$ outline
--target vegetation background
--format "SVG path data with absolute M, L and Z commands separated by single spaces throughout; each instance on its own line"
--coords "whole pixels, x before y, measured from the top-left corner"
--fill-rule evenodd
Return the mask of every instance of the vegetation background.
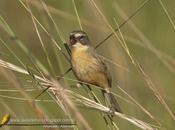
M 116 93 L 119 103 L 124 113 L 131 116 L 151 124 L 161 130 L 175 130 L 175 118 L 173 114 L 175 109 L 175 27 L 174 23 L 175 19 L 175 1 L 171 0 L 149 0 L 145 6 L 121 28 L 120 32 L 115 33 L 119 36 L 120 40 L 115 36 L 112 36 L 96 49 L 100 55 L 104 56 L 109 66 L 113 81 L 113 92 Z M 62 51 L 68 55 L 63 43 L 69 42 L 69 33 L 74 30 L 78 30 L 82 28 L 89 35 L 92 45 L 95 46 L 105 38 L 112 32 L 111 28 L 115 29 L 142 4 L 144 0 L 66 0 L 45 0 L 45 3 L 54 21 L 49 16 L 42 4 L 42 0 L 32 0 L 28 3 L 24 0 L 0 0 L 0 15 L 1 19 L 0 26 L 0 59 L 24 68 L 16 57 L 17 55 L 24 65 L 30 68 L 35 68 L 30 59 L 32 54 L 38 63 L 39 61 L 52 77 L 58 76 L 64 73 L 70 66 L 70 65 L 60 51 L 53 42 L 52 37 L 62 49 Z M 27 93 L 29 97 L 33 99 L 36 95 L 42 91 L 38 86 L 37 81 L 33 80 L 32 76 L 4 70 L 0 68 L 0 118 L 6 113 L 11 113 L 12 118 L 24 119 L 28 119 L 38 118 L 34 109 L 30 105 L 22 93 L 23 91 Z M 42 100 L 36 102 L 48 118 L 54 118 L 63 119 L 68 118 L 62 110 L 49 95 L 47 92 L 37 98 Z M 98 110 L 94 110 L 86 107 L 78 106 L 79 111 L 94 130 L 103 130 L 110 129 L 104 121 L 102 116 Z M 64 76 L 64 80 L 60 81 L 62 85 L 67 86 L 70 90 L 89 98 L 87 92 L 81 87 L 76 87 L 76 78 L 70 72 Z M 139 130 L 140 128 L 116 116 L 114 120 L 120 130 Z M 45 129 L 42 127 L 31 126 L 29 127 L 13 127 L 5 126 L 2 129 L 40 130 Z M 95 87 L 92 87 L 94 92 L 105 106 L 100 90 Z M 44 31 L 38 23 L 31 20 L 34 15 L 42 26 L 47 30 L 48 34 Z M 26 9 L 24 5 L 32 10 L 32 16 Z M 19 87 L 14 87 L 14 82 L 20 83 Z M 148 110 L 149 114 L 146 114 L 143 110 Z M 13 30 L 14 35 L 8 31 Z M 39 74 L 35 71 L 31 72 L 35 74 Z M 11 79 L 16 79 L 13 83 Z M 130 53 L 127 53 L 127 47 L 128 49 Z M 24 49 L 21 45 L 25 45 Z M 83 129 L 79 126 L 78 127 L 79 129 Z M 12 54 L 9 49 L 13 52 Z

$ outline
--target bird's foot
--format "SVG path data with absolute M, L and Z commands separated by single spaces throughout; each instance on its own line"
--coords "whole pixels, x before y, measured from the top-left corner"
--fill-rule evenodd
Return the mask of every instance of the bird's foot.
M 115 115 L 115 111 L 117 111 L 113 108 L 115 107 L 110 107 L 110 108 L 109 112 L 112 117 Z

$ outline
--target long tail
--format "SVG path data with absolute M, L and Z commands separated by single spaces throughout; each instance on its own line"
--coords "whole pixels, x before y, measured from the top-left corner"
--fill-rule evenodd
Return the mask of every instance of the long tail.
M 103 90 L 104 95 L 110 104 L 112 109 L 118 112 L 122 113 L 121 109 L 117 101 L 114 96 L 111 92 L 105 92 L 107 91 L 104 92 Z

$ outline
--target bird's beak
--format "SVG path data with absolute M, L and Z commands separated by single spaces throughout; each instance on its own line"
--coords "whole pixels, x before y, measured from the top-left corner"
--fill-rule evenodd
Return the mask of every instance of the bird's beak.
M 70 35 L 70 46 L 73 46 L 77 41 L 75 37 L 73 36 L 75 35 Z

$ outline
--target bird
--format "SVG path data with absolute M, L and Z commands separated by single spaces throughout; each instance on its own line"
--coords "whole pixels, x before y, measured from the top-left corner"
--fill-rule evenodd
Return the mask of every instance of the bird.
M 108 102 L 110 106 L 110 110 L 113 112 L 118 112 L 122 113 L 121 109 L 117 101 L 112 93 L 111 86 L 112 88 L 112 79 L 107 66 L 105 62 L 103 57 L 98 54 L 93 46 L 92 46 L 88 36 L 87 33 L 81 30 L 74 30 L 76 31 L 72 31 L 69 36 L 69 45 L 71 52 L 71 64 L 72 70 L 75 76 L 79 81 L 90 84 L 95 85 L 99 87 L 101 87 L 102 92 L 104 96 Z

